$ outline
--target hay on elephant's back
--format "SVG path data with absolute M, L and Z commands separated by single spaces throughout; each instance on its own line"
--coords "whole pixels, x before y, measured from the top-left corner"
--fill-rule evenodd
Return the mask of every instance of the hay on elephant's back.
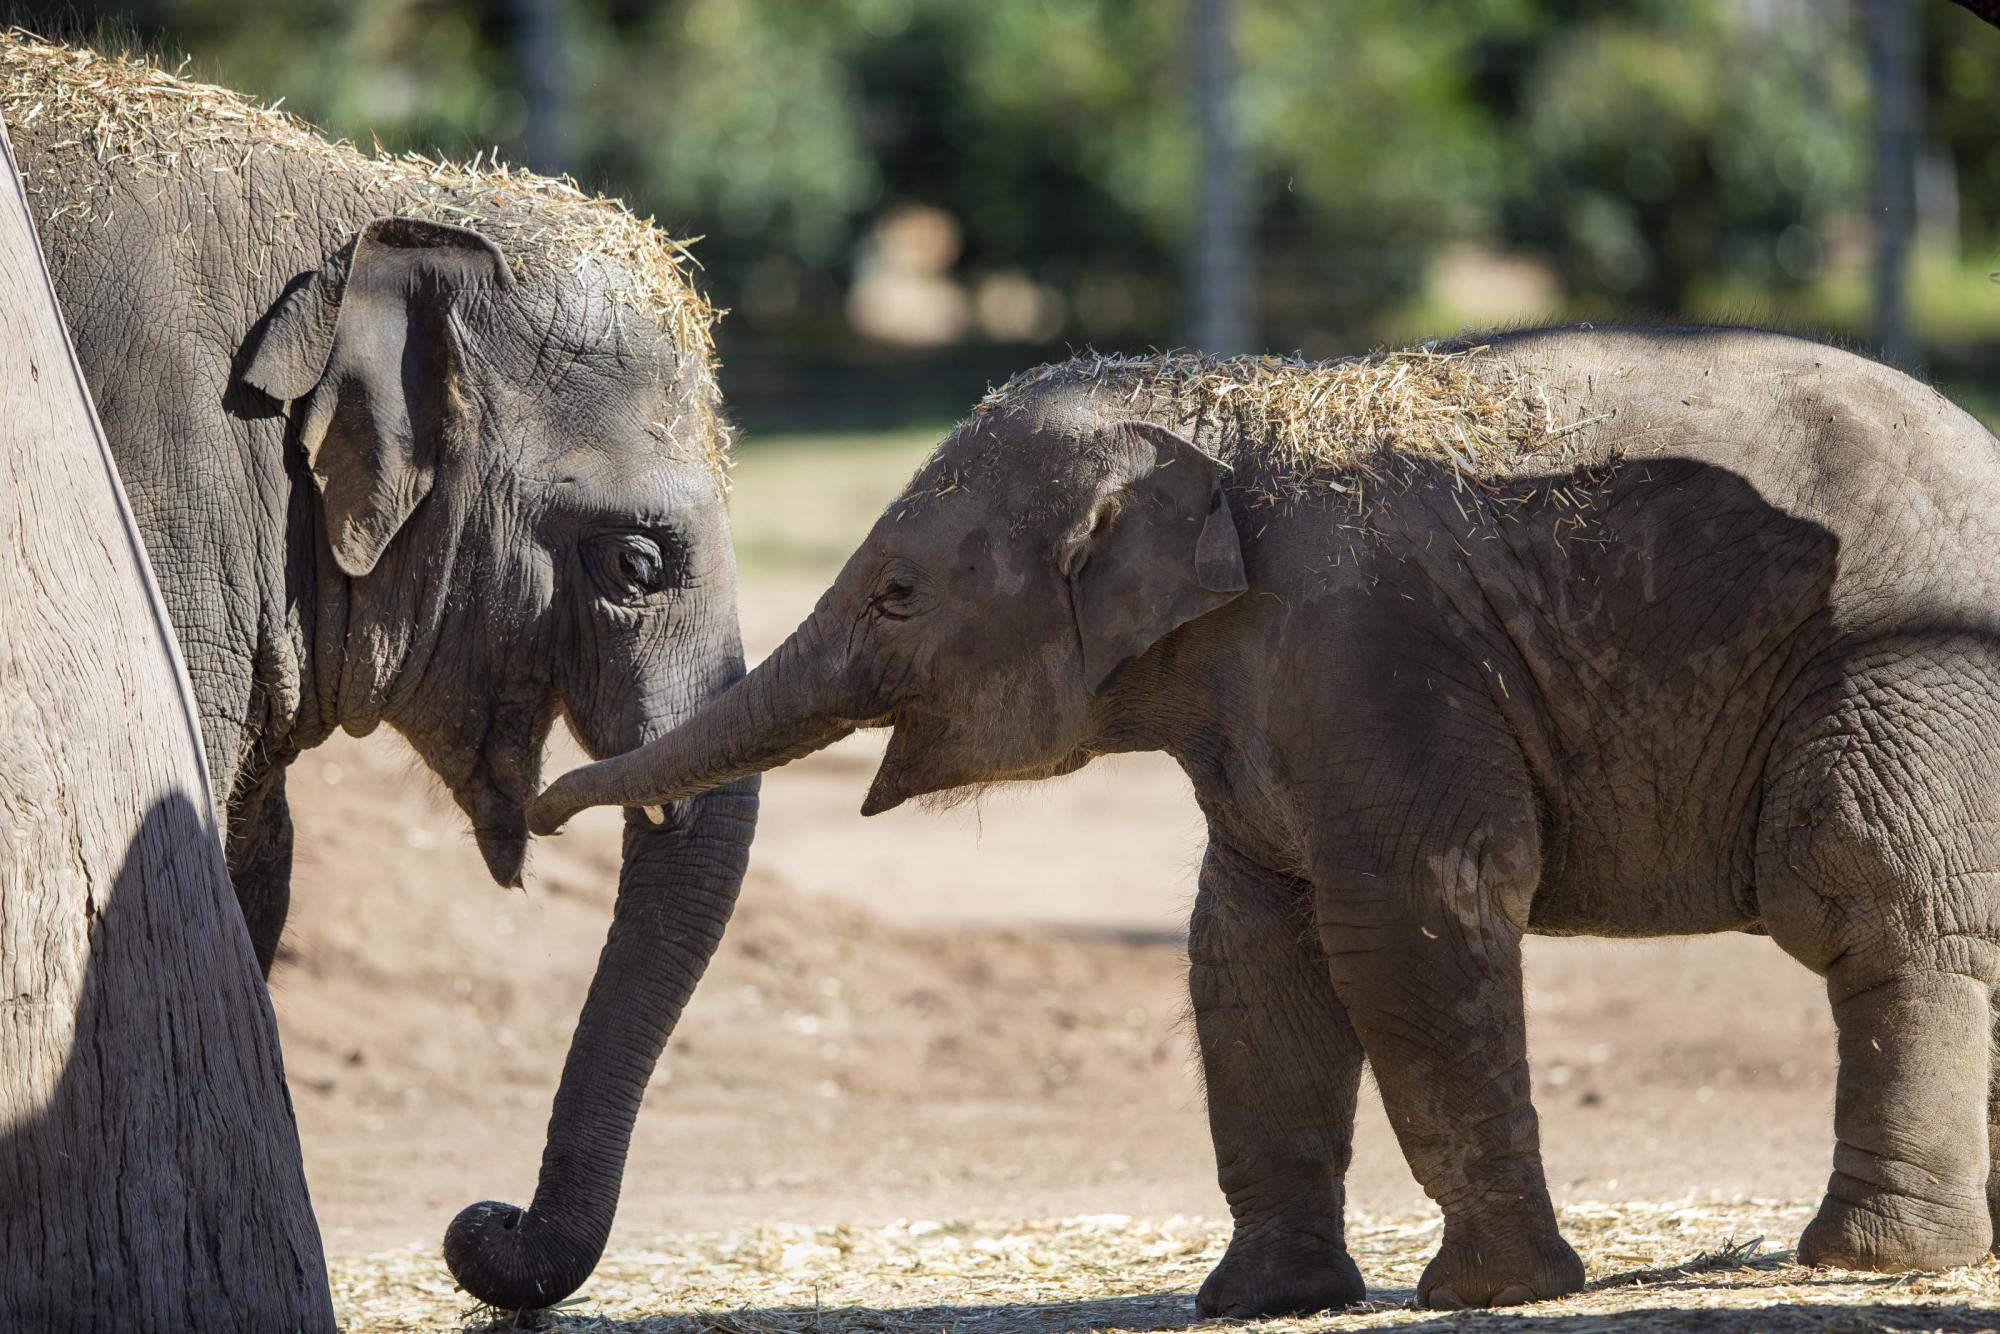
M 1083 355 L 1022 373 L 988 394 L 971 415 L 974 423 L 1003 415 L 1039 391 L 1058 386 L 1098 387 L 1139 416 L 1166 417 L 1273 499 L 1291 499 L 1320 489 L 1346 493 L 1359 508 L 1372 488 L 1408 482 L 1414 463 L 1443 464 L 1461 481 L 1485 485 L 1534 469 L 1572 462 L 1569 447 L 1589 420 L 1566 415 L 1544 385 L 1485 346 L 1458 341 L 1326 362 L 1267 356 L 1222 359 L 1195 353 L 1157 353 L 1143 356 Z
M 178 173 L 234 173 L 248 179 L 262 157 L 278 154 L 300 157 L 345 188 L 327 195 L 366 214 L 341 220 L 349 234 L 378 216 L 405 216 L 472 227 L 497 241 L 520 276 L 598 268 L 604 295 L 618 307 L 633 309 L 659 327 L 678 358 L 712 384 L 715 364 L 712 330 L 717 314 L 689 281 L 694 262 L 687 246 L 614 199 L 587 193 L 566 177 L 541 176 L 485 155 L 463 163 L 380 150 L 366 155 L 348 141 L 326 139 L 310 124 L 275 105 L 258 106 L 226 88 L 190 81 L 145 56 L 112 56 L 44 40 L 18 29 L 0 29 L 0 109 L 16 136 L 38 130 L 63 164 L 68 210 L 109 214 L 124 175 L 164 178 Z M 727 442 L 709 392 L 700 393 L 709 461 L 720 469 Z

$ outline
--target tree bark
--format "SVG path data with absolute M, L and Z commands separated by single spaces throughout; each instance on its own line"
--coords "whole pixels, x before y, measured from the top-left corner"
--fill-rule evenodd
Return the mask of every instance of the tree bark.
M 50 286 L 4 129 L 0 124 L 0 1330 L 333 1331 L 335 1324 L 269 1003 L 224 868 L 216 810 L 186 675 Z

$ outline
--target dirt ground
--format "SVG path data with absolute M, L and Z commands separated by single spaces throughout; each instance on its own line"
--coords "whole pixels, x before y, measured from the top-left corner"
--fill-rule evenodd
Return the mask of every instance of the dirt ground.
M 777 1225 L 882 1227 L 900 1219 L 1036 1219 L 1109 1214 L 1160 1218 L 1222 1214 L 1183 1017 L 1182 942 L 1201 828 L 1179 771 L 1157 756 L 1100 763 L 1074 777 L 943 816 L 906 809 L 865 821 L 856 812 L 881 743 L 863 736 L 771 776 L 749 879 L 733 927 L 671 1046 L 640 1118 L 614 1248 L 646 1248 L 666 1233 Z M 292 771 L 299 854 L 292 929 L 273 987 L 315 1200 L 333 1256 L 411 1247 L 430 1256 L 455 1210 L 479 1198 L 527 1200 L 550 1098 L 606 921 L 617 862 L 614 815 L 594 811 L 536 849 L 525 894 L 493 887 L 457 814 L 399 742 L 385 733 L 312 751 Z M 1637 943 L 1534 940 L 1529 949 L 1530 1038 L 1549 1174 L 1558 1201 L 1812 1201 L 1823 1185 L 1831 1151 L 1832 1027 L 1816 980 L 1759 938 Z M 745 566 L 745 631 L 755 657 L 799 619 L 846 548 L 915 461 L 915 441 L 771 446 L 746 454 L 735 502 Z M 1366 1093 L 1350 1196 L 1359 1212 L 1421 1219 L 1424 1206 L 1371 1092 Z
M 770 1226 L 736 1232 L 684 1235 L 606 1257 L 581 1295 L 556 1311 L 513 1317 L 468 1308 L 433 1255 L 391 1253 L 334 1264 L 334 1290 L 351 1334 L 407 1334 L 449 1328 L 484 1334 L 531 1330 L 581 1334 L 1098 1334 L 1243 1328 L 1241 1322 L 1200 1321 L 1192 1295 L 1227 1243 L 1227 1227 L 1217 1220 L 1100 1215 L 1049 1221 L 951 1224 L 922 1219 L 877 1228 Z M 1414 1308 L 1414 1285 L 1439 1236 L 1436 1217 L 1350 1218 L 1347 1244 L 1370 1284 L 1367 1302 L 1341 1313 L 1259 1322 L 1261 1334 L 1391 1328 L 1455 1334 L 1620 1334 L 1696 1330 L 1719 1334 L 1993 1330 L 2000 1325 L 2000 1267 L 1990 1262 L 1938 1274 L 1880 1275 L 1804 1269 L 1770 1239 L 1796 1233 L 1808 1209 L 1764 1202 L 1666 1206 L 1628 1203 L 1565 1206 L 1559 1221 L 1587 1265 L 1587 1288 L 1562 1300 L 1489 1312 L 1438 1312 Z

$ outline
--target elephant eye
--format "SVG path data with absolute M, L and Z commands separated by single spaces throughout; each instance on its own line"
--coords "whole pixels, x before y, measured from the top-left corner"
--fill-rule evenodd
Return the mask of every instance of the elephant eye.
M 876 615 L 897 620 L 908 619 L 914 612 L 913 598 L 915 591 L 914 584 L 906 578 L 893 575 L 882 584 L 870 603 L 870 608 Z
M 644 591 L 657 591 L 660 585 L 661 562 L 652 554 L 633 549 L 626 549 L 619 552 L 618 559 L 619 572 L 626 582 Z
M 670 581 L 669 561 L 660 544 L 650 537 L 638 534 L 622 534 L 598 540 L 590 547 L 590 564 L 603 593 L 621 600 L 641 599 L 663 591 Z

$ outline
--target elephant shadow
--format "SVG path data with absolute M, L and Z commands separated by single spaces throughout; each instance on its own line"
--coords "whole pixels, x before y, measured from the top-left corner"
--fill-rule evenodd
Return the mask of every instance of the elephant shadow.
M 1088 1334 L 1092 1331 L 1177 1331 L 1213 1325 L 1195 1314 L 1193 1293 L 1173 1292 L 1065 1302 L 934 1305 L 904 1308 L 846 1307 L 794 1307 L 668 1312 L 626 1320 L 609 1320 L 585 1313 L 535 1312 L 465 1326 L 465 1334 L 585 1334 L 774 1334 L 879 1331 L 883 1334 L 933 1334 L 937 1331 L 983 1331 L 992 1334 Z
M 0 1001 L 18 1007 L 75 1007 L 68 1032 L 49 1014 L 8 1033 L 13 1070 L 0 1070 L 0 1329 L 334 1329 L 317 1226 L 310 1209 L 271 1012 L 227 881 L 211 816 L 176 792 L 153 801 L 134 828 L 117 865 L 85 863 L 95 890 L 85 909 L 89 946 L 72 994 L 52 956 L 37 992 Z M 37 894 L 35 864 L 50 846 L 30 837 L 10 871 L 9 896 Z M 19 915 L 9 946 L 45 946 L 43 919 L 32 909 Z M 63 1045 L 60 1074 L 44 1080 L 24 1071 L 57 1042 Z
M 794 1334 L 960 1334 L 1094 1334 L 1097 1330 L 1155 1334 L 1168 1331 L 1272 1328 L 1290 1334 L 1350 1327 L 1359 1313 L 1330 1312 L 1316 1317 L 1280 1319 L 1271 1323 L 1200 1319 L 1188 1293 L 1065 1303 L 940 1306 L 898 1309 L 801 1307 L 665 1314 L 626 1321 L 583 1316 L 544 1316 L 466 1326 L 466 1334 L 564 1334 Z M 1510 1334 L 1603 1334 L 1607 1331 L 1678 1331 L 1702 1329 L 1821 1334 L 1828 1330 L 1919 1329 L 1944 1334 L 1975 1334 L 1996 1329 L 2000 1310 L 1983 1306 L 1791 1301 L 1731 1310 L 1696 1304 L 1655 1303 L 1604 1311 L 1542 1314 L 1532 1309 L 1442 1313 L 1393 1326 L 1410 1334 L 1506 1331 Z M 1406 1308 L 1414 1293 L 1386 1290 L 1368 1310 Z
M 1098 1331 L 1155 1334 L 1171 1331 L 1269 1327 L 1287 1334 L 1343 1329 L 1362 1317 L 1397 1313 L 1413 1318 L 1392 1327 L 1427 1334 L 1484 1330 L 1517 1334 L 1602 1334 L 1606 1331 L 1688 1330 L 1795 1331 L 1919 1329 L 1954 1334 L 2000 1329 L 2000 1305 L 1944 1302 L 1912 1303 L 1811 1300 L 1814 1289 L 1833 1289 L 1850 1298 L 1856 1288 L 1887 1293 L 1908 1287 L 1911 1275 L 1828 1273 L 1801 1269 L 1788 1248 L 1759 1252 L 1698 1255 L 1689 1261 L 1598 1276 L 1575 1298 L 1546 1306 L 1443 1313 L 1418 1312 L 1414 1286 L 1376 1286 L 1362 1309 L 1271 1321 L 1207 1320 L 1196 1315 L 1192 1292 L 1178 1291 L 1070 1301 L 939 1304 L 909 1307 L 803 1306 L 667 1312 L 627 1319 L 608 1319 L 582 1312 L 543 1311 L 465 1325 L 464 1334 L 586 1334 L 934 1334 L 1094 1334 Z M 1714 1306 L 1715 1294 L 1753 1290 L 1784 1295 L 1789 1300 L 1732 1308 Z
M 465 1326 L 465 1334 L 566 1334 L 861 1334 L 958 1334 L 1092 1334 L 1096 1331 L 1160 1334 L 1170 1331 L 1269 1327 L 1289 1334 L 1346 1328 L 1363 1312 L 1335 1312 L 1271 1322 L 1202 1319 L 1196 1315 L 1192 1293 L 1174 1292 L 1077 1301 L 1038 1303 L 975 1303 L 902 1308 L 802 1307 L 668 1312 L 627 1320 L 608 1320 L 591 1315 L 544 1312 Z M 1622 1288 L 1640 1288 L 1649 1300 L 1640 1304 L 1576 1311 L 1523 1308 L 1430 1314 L 1393 1327 L 1414 1334 L 1504 1330 L 1511 1334 L 1602 1334 L 1606 1331 L 1754 1330 L 1822 1334 L 1829 1329 L 1920 1329 L 1947 1334 L 1968 1334 L 2000 1328 L 2000 1307 L 1946 1303 L 1906 1304 L 1796 1300 L 1732 1309 L 1713 1307 L 1701 1295 L 1761 1285 L 1730 1273 L 1708 1277 L 1663 1270 L 1658 1284 L 1633 1274 L 1594 1282 L 1577 1301 L 1585 1302 Z M 1785 1282 L 1783 1289 L 1790 1297 L 1818 1286 L 1896 1288 L 1907 1284 L 1906 1275 L 1843 1276 Z M 1366 1313 L 1414 1312 L 1414 1288 L 1382 1288 L 1374 1291 Z

